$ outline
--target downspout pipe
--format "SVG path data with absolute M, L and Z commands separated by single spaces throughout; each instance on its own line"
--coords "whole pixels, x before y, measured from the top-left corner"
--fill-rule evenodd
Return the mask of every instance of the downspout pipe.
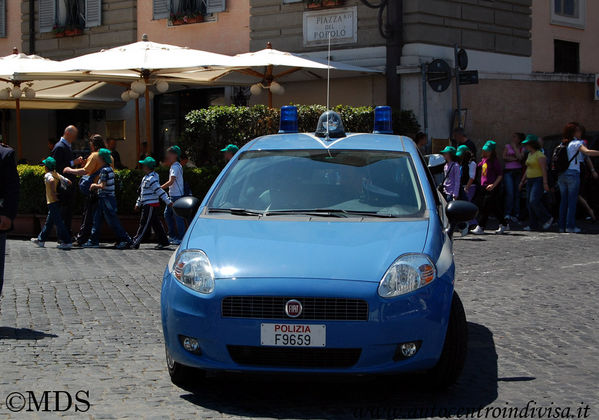
M 35 0 L 29 0 L 29 54 L 35 54 L 35 46 L 36 48 L 35 40 L 36 42 L 35 35 L 36 37 L 35 30 Z

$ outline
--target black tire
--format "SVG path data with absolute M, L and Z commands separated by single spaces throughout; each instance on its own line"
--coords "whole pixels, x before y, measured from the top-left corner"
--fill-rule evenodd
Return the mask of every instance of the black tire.
M 468 333 L 467 324 L 464 308 L 458 294 L 454 291 L 452 302 L 448 327 L 442 352 L 438 363 L 428 373 L 428 383 L 437 389 L 444 389 L 454 384 L 460 376 L 465 363 L 467 352 Z
M 174 361 L 170 355 L 167 348 L 165 349 L 166 355 L 166 361 L 167 367 L 172 383 L 178 386 L 182 386 L 199 385 L 205 378 L 205 373 L 203 370 L 183 365 Z

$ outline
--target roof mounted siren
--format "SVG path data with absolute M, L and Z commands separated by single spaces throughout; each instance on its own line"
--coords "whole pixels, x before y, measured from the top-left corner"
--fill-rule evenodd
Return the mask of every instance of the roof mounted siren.
M 341 138 L 346 136 L 344 127 L 341 118 L 339 114 L 330 110 L 325 112 L 320 116 L 315 134 L 318 137 L 323 137 L 327 139 L 337 138 Z
M 392 110 L 390 106 L 377 106 L 374 111 L 374 134 L 393 134 L 392 119 Z
M 281 134 L 298 133 L 298 110 L 296 106 L 283 106 L 280 111 L 280 128 L 278 133 Z

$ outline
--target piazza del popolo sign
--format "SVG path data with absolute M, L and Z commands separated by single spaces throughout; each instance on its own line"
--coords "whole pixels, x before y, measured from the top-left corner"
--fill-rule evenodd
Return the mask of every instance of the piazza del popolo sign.
M 315 11 L 310 11 L 304 12 L 303 19 L 303 40 L 306 47 L 327 45 L 330 34 L 331 44 L 349 44 L 357 42 L 357 6 L 344 8 L 337 8 L 329 10 Z

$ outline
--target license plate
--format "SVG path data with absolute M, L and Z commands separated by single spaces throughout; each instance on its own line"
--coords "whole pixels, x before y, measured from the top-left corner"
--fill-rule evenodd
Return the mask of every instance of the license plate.
M 300 324 L 285 324 L 261 323 L 261 345 L 266 346 L 293 347 L 326 347 L 326 325 Z

